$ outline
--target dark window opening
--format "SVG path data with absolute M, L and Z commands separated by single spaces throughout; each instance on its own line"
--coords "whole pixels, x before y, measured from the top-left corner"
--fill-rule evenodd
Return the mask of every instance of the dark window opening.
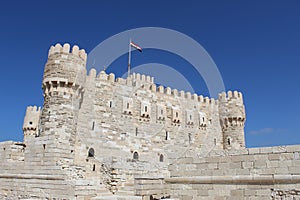
M 136 137 L 138 134 L 138 128 L 136 126 Z
M 138 160 L 139 158 L 139 156 L 137 152 L 134 152 L 133 157 L 134 160 Z
M 95 171 L 95 163 L 93 166 L 93 171 Z
M 90 148 L 88 152 L 88 157 L 94 157 L 94 149 L 92 148 Z
M 166 131 L 165 140 L 168 140 L 169 138 L 169 133 L 170 132 Z
M 188 133 L 189 143 L 192 141 L 192 134 L 190 133 Z
M 217 143 L 217 141 L 215 137 L 214 139 L 214 145 L 218 144 Z
M 178 112 L 176 112 L 176 119 L 178 116 Z
M 112 101 L 109 102 L 109 106 L 111 109 L 112 105 Z
M 31 120 L 29 123 L 31 126 L 33 124 Z
M 203 123 L 205 120 L 205 118 L 203 116 L 202 119 Z
M 159 161 L 162 162 L 164 161 L 164 156 L 161 154 L 160 153 Z
M 46 144 L 43 144 L 43 148 L 45 151 L 46 145 Z
M 192 120 L 192 115 L 190 115 L 190 120 Z
M 231 145 L 231 141 L 229 137 L 227 140 L 228 145 Z
M 94 130 L 95 124 L 95 122 L 93 122 L 92 125 L 92 130 Z
M 145 106 L 145 112 L 147 112 L 147 106 Z
M 163 115 L 163 110 L 161 110 L 161 115 Z
M 127 103 L 127 109 L 129 109 L 129 103 Z

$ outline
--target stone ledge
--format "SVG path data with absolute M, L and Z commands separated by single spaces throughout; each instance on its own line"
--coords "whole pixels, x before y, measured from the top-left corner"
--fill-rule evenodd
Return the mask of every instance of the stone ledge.
M 289 184 L 300 183 L 300 175 L 242 175 L 240 176 L 206 176 L 184 177 L 177 177 L 167 178 L 166 177 L 165 182 L 169 183 L 188 184 L 242 184 L 281 184 L 285 183 Z
M 0 180 L 1 178 L 10 179 L 33 179 L 50 180 L 65 180 L 62 176 L 52 175 L 41 175 L 25 174 L 0 174 Z

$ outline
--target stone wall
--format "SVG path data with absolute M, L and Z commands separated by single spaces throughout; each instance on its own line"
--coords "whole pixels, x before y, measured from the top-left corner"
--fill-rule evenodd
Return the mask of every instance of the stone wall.
M 208 157 L 204 158 L 193 155 L 191 152 L 186 154 L 185 158 L 178 159 L 177 162 L 169 166 L 171 177 L 165 180 L 167 183 L 171 184 L 171 196 L 181 199 L 237 199 L 299 199 L 300 179 L 300 146 L 280 146 L 278 147 L 256 148 L 234 151 L 212 152 Z
M 52 165 L 47 162 L 49 159 L 53 160 L 53 155 L 45 154 L 42 149 L 42 145 L 40 143 L 41 151 L 29 151 L 24 143 L 8 141 L 0 143 L 0 157 L 1 161 L 0 166 L 0 199 L 20 199 L 51 198 L 70 198 L 73 194 L 72 188 L 70 182 L 66 180 L 65 175 L 59 166 Z M 38 141 L 35 141 L 35 145 L 39 147 Z M 30 153 L 30 160 L 28 157 L 27 153 Z

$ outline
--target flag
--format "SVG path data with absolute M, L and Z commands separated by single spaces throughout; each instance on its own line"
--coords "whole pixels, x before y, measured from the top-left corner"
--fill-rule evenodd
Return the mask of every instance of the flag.
M 130 45 L 135 48 L 139 51 L 142 52 L 142 48 L 136 44 L 132 42 L 130 42 Z

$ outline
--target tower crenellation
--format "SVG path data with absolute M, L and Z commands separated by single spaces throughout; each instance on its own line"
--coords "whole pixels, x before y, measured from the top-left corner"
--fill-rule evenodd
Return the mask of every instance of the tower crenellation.
M 40 117 L 41 111 L 41 107 L 33 106 L 28 106 L 26 110 L 26 113 L 24 119 L 23 128 L 23 132 L 25 141 L 28 136 L 37 136 L 38 134 L 39 119 Z

